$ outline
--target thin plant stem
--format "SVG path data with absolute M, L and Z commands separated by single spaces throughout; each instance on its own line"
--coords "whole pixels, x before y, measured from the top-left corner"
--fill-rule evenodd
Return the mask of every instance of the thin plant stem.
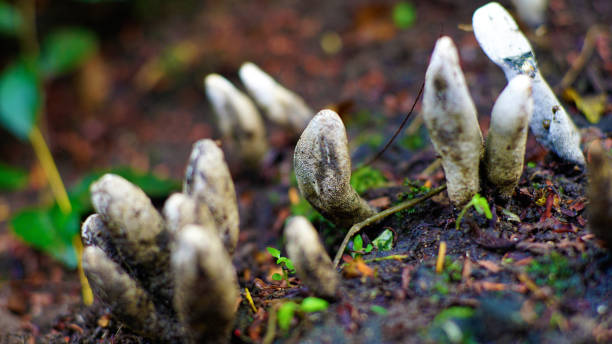
M 380 212 L 368 218 L 361 222 L 354 224 L 350 229 L 339 248 L 333 262 L 334 267 L 337 267 L 348 243 L 351 238 L 365 227 L 375 223 L 393 214 L 414 206 L 438 194 L 446 189 L 446 184 L 445 184 L 432 190 L 423 196 L 418 198 L 405 201 L 395 206 Z
M 38 159 L 47 177 L 50 187 L 55 198 L 62 213 L 66 214 L 70 213 L 72 209 L 67 193 L 49 149 L 40 131 L 36 125 L 31 130 L 29 138 Z

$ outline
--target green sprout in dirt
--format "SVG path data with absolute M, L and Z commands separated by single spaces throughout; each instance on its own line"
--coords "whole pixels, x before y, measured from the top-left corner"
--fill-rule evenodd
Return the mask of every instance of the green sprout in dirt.
M 352 258 L 359 258 L 364 254 L 370 253 L 373 249 L 372 243 L 368 243 L 366 247 L 363 246 L 363 241 L 362 237 L 359 234 L 354 237 L 353 242 L 353 248 L 351 254 Z
M 492 219 L 492 214 L 490 209 L 488 203 L 487 199 L 483 197 L 476 193 L 471 200 L 465 205 L 459 214 L 456 221 L 456 229 L 459 230 L 462 219 L 465 214 L 470 207 L 474 207 L 474 208 L 480 215 L 484 214 L 487 219 Z
M 387 180 L 384 176 L 380 170 L 373 168 L 369 166 L 363 166 L 354 171 L 351 175 L 350 182 L 351 185 L 359 195 L 363 194 L 366 190 L 370 189 L 384 186 L 387 182 Z
M 278 324 L 281 330 L 286 331 L 288 330 L 296 312 L 307 313 L 311 313 L 316 312 L 323 311 L 327 309 L 329 305 L 328 301 L 315 297 L 308 297 L 302 300 L 301 304 L 297 304 L 296 302 L 290 301 L 283 303 L 278 309 L 277 314 Z
M 292 261 L 288 258 L 280 255 L 280 250 L 272 247 L 267 247 L 267 251 L 275 258 L 277 259 L 276 263 L 282 268 L 282 274 L 274 273 L 271 278 L 276 281 L 286 281 L 289 285 L 289 274 L 295 274 L 295 269 Z

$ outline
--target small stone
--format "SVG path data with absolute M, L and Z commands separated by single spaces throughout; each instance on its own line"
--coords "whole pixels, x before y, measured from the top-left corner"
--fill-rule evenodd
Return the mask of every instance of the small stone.
M 294 159 L 294 168 L 300 192 L 310 204 L 326 218 L 341 227 L 346 228 L 375 214 L 374 210 L 357 193 L 350 185 L 351 169 L 351 162 L 348 147 L 348 140 L 343 122 L 335 112 L 330 110 L 321 110 L 311 121 L 302 134 L 295 148 Z
M 281 85 L 270 76 L 254 64 L 250 62 L 246 62 L 240 67 L 239 75 L 243 83 L 251 96 L 255 99 L 256 103 L 264 109 L 266 114 L 271 121 L 280 125 L 288 128 L 296 134 L 300 134 L 308 124 L 312 117 L 314 112 L 309 108 L 301 97 Z
M 516 23 L 507 11 L 498 2 L 492 2 L 475 10 L 473 17 L 473 28 L 476 39 L 487 56 L 504 71 L 506 77 L 509 81 L 519 74 L 528 75 L 532 80 L 533 100 L 534 106 L 533 113 L 530 123 L 530 128 L 539 142 L 563 159 L 584 166 L 584 157 L 580 147 L 580 133 L 555 95 L 540 73 L 531 45 L 519 29 Z
M 264 123 L 255 105 L 245 94 L 240 91 L 226 79 L 217 74 L 210 74 L 205 79 L 205 86 L 207 95 L 217 117 L 219 128 L 222 134 L 224 142 L 228 146 L 228 150 L 240 157 L 242 162 L 252 166 L 257 166 L 262 160 L 268 149 Z
M 305 217 L 299 216 L 295 216 L 289 220 L 285 228 L 286 246 L 288 257 L 293 263 L 297 275 L 304 284 L 317 295 L 326 298 L 334 298 L 337 292 L 339 281 L 339 276 L 334 268 L 330 258 L 322 245 L 316 229 L 312 225 Z
M 172 256 L 172 265 L 174 273 L 174 282 L 175 288 L 174 305 L 179 318 L 184 325 L 190 343 L 227 343 L 229 339 L 229 333 L 235 314 L 239 292 L 237 278 L 231 259 L 214 229 L 193 225 L 186 225 L 178 235 L 175 251 Z
M 468 90 L 463 74 L 459 65 L 459 57 L 455 46 L 450 38 L 446 36 L 438 39 L 426 72 L 423 100 L 423 117 L 435 149 L 441 157 L 443 167 L 447 182 L 447 192 L 452 203 L 456 206 L 460 206 L 468 202 L 479 190 L 479 163 L 483 153 L 483 139 L 478 123 L 476 110 Z
M 523 74 L 513 78 L 499 96 L 492 110 L 491 121 L 486 143 L 485 164 L 488 180 L 496 186 L 503 197 L 510 197 L 518 183 L 523 170 L 525 150 L 529 122 L 533 109 L 533 100 L 531 96 L 531 79 Z
M 183 192 L 192 197 L 198 202 L 200 207 L 206 206 L 212 215 L 221 239 L 229 253 L 233 254 L 238 240 L 239 228 L 239 216 L 235 188 L 222 151 L 212 140 L 204 139 L 194 144 L 186 172 Z

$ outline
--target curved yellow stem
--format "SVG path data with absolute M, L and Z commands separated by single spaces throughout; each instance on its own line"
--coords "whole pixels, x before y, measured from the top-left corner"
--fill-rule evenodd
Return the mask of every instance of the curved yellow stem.
M 49 149 L 40 131 L 36 125 L 31 130 L 29 138 L 38 159 L 48 179 L 49 184 L 56 200 L 61 211 L 66 214 L 70 213 L 72 209 L 67 193 Z
M 45 173 L 52 191 L 60 209 L 64 214 L 68 214 L 73 211 L 64 185 L 62 181 L 53 158 L 46 143 L 42 134 L 37 126 L 34 126 L 30 133 L 29 138 L 39 162 Z M 93 302 L 93 294 L 83 270 L 82 263 L 82 257 L 83 247 L 78 233 L 73 238 L 72 242 L 76 252 L 78 263 L 78 271 L 81 284 L 83 301 L 85 305 L 91 305 Z

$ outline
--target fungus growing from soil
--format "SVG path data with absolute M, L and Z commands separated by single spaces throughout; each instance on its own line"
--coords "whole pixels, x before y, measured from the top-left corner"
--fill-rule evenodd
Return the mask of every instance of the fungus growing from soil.
M 227 146 L 229 151 L 239 157 L 239 161 L 246 163 L 252 166 L 257 166 L 262 160 L 268 149 L 265 128 L 263 120 L 256 107 L 249 97 L 240 91 L 225 78 L 217 74 L 211 74 L 206 77 L 204 82 L 207 96 L 212 105 L 215 114 L 217 118 L 219 129 L 222 135 L 224 142 Z
M 223 343 L 228 340 L 229 330 L 233 320 L 239 295 L 236 273 L 232 264 L 229 250 L 235 247 L 238 229 L 237 208 L 233 184 L 219 148 L 211 140 L 202 140 L 195 144 L 186 175 L 185 190 L 188 194 L 175 194 L 168 200 L 164 209 L 166 220 L 158 213 L 142 190 L 119 176 L 108 174 L 92 185 L 92 201 L 97 212 L 86 220 L 82 229 L 82 239 L 86 247 L 83 254 L 83 268 L 96 296 L 109 307 L 115 316 L 137 333 L 160 342 L 194 343 L 199 342 Z
M 531 96 L 531 79 L 523 75 L 519 75 L 510 81 L 498 98 L 492 110 L 490 126 L 486 141 L 485 166 L 488 180 L 496 186 L 500 194 L 505 197 L 510 197 L 518 183 L 523 170 L 525 150 L 528 131 L 528 124 L 533 110 L 533 100 Z
M 335 297 L 340 280 L 331 260 L 321 242 L 316 230 L 306 218 L 301 216 L 295 216 L 289 220 L 285 228 L 286 245 L 288 256 L 291 260 L 298 276 L 303 283 L 317 295 L 326 298 L 333 298 Z
M 508 81 L 519 75 L 527 75 L 532 79 L 533 107 L 533 114 L 530 121 L 530 128 L 539 142 L 562 158 L 573 163 L 584 165 L 584 157 L 580 147 L 580 133 L 563 107 L 554 94 L 550 87 L 540 73 L 531 45 L 519 29 L 516 23 L 508 12 L 498 2 L 492 2 L 475 10 L 473 17 L 473 27 L 476 38 L 482 49 L 489 58 L 503 70 Z
M 460 206 L 468 202 L 479 190 L 480 181 L 479 176 L 479 163 L 483 155 L 483 139 L 478 123 L 475 106 L 471 98 L 462 72 L 459 65 L 459 60 L 456 48 L 451 39 L 445 36 L 438 40 L 435 47 L 426 73 L 423 100 L 423 117 L 435 149 L 441 157 L 446 177 L 449 197 L 453 205 Z
M 259 106 L 263 108 L 270 121 L 287 128 L 296 134 L 300 134 L 308 124 L 312 117 L 313 111 L 309 108 L 301 97 L 281 85 L 270 76 L 254 64 L 250 62 L 246 62 L 241 67 L 239 71 L 239 75 L 248 92 Z
M 441 37 L 436 44 L 426 74 L 423 103 L 423 117 L 435 148 L 441 158 L 446 177 L 449 197 L 454 206 L 461 206 L 470 201 L 479 190 L 480 184 L 479 167 L 482 158 L 487 179 L 497 188 L 497 192 L 506 198 L 511 196 L 520 178 L 523 169 L 527 129 L 533 106 L 531 79 L 523 75 L 519 75 L 512 79 L 500 95 L 493 108 L 490 128 L 486 143 L 486 154 L 483 155 L 482 136 L 478 123 L 475 108 L 459 65 L 457 50 L 449 37 Z
M 311 205 L 325 217 L 340 227 L 348 227 L 375 214 L 375 210 L 367 204 L 350 185 L 351 169 L 351 161 L 348 148 L 348 142 L 344 124 L 338 115 L 333 110 L 321 110 L 311 121 L 302 134 L 295 148 L 294 159 L 294 168 L 299 189 L 301 193 Z
M 235 190 L 233 181 L 222 151 L 212 140 L 204 139 L 194 144 L 186 171 L 183 193 L 194 198 L 200 207 L 207 207 L 212 215 L 217 230 L 228 252 L 232 255 L 238 240 L 239 226 L 239 217 Z
M 587 192 L 589 200 L 588 214 L 590 230 L 600 239 L 604 241 L 609 249 L 612 249 L 612 232 L 611 228 L 612 220 L 612 159 L 605 151 L 597 141 L 590 146 L 589 155 L 590 159 L 588 163 L 588 178 L 589 182 Z

